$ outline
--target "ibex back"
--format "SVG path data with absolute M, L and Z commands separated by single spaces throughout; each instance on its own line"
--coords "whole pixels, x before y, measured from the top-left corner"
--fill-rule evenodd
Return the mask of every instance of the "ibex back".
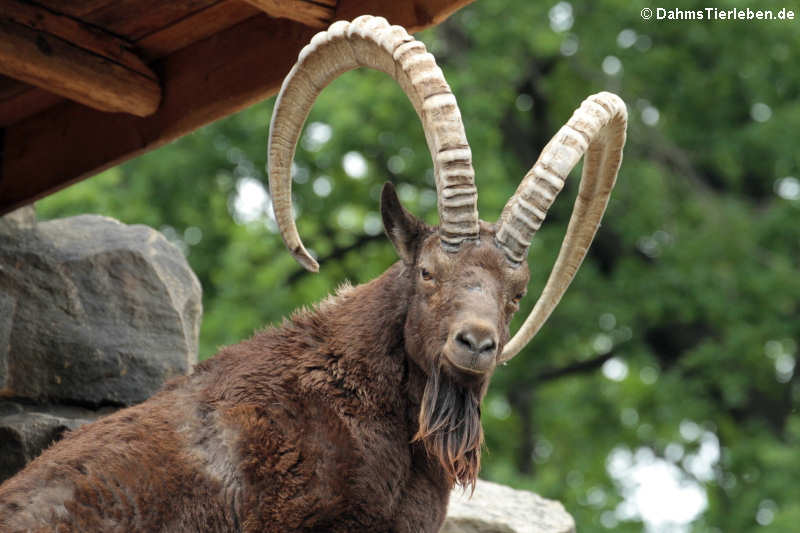
M 290 166 L 303 122 L 320 89 L 344 71 L 364 65 L 386 72 L 399 82 L 420 116 L 433 159 L 441 226 L 429 227 L 402 208 L 391 184 L 384 186 L 381 203 L 384 228 L 401 259 L 377 279 L 358 287 L 345 286 L 320 304 L 219 353 L 197 367 L 192 375 L 170 382 L 151 399 L 73 432 L 0 487 L 0 530 L 77 532 L 290 531 L 360 531 L 435 532 L 444 520 L 450 488 L 476 482 L 482 441 L 479 406 L 495 367 L 514 356 L 538 330 L 562 296 L 583 259 L 602 216 L 620 164 L 626 121 L 625 103 L 605 92 L 588 98 L 551 141 L 506 206 L 496 225 L 479 220 L 470 151 L 456 102 L 432 56 L 400 27 L 390 26 L 384 19 L 365 16 L 350 22 L 338 22 L 313 38 L 284 82 L 273 114 L 269 145 L 270 186 L 280 231 L 290 251 L 311 271 L 318 267 L 299 240 L 291 213 Z M 586 152 L 579 194 L 559 257 L 540 299 L 516 337 L 509 339 L 509 323 L 525 293 L 529 276 L 526 260 L 529 244 L 571 169 Z

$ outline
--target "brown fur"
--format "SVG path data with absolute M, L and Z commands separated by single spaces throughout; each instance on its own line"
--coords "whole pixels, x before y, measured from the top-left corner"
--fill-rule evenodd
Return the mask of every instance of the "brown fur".
M 498 327 L 500 350 L 508 337 L 508 322 L 516 307 L 510 300 L 527 284 L 527 269 L 510 269 L 493 243 L 493 228 L 484 225 L 480 243 L 464 245 L 457 255 L 442 252 L 435 230 L 425 226 L 384 195 L 384 216 L 389 234 L 403 259 L 374 281 L 358 287 L 346 287 L 311 310 L 297 312 L 279 327 L 268 329 L 200 364 L 191 376 L 172 381 L 150 400 L 72 432 L 0 487 L 0 532 L 199 532 L 358 531 L 435 532 L 442 525 L 452 485 L 475 483 L 482 437 L 479 406 L 492 372 L 465 373 L 448 361 L 453 324 L 477 312 Z M 422 263 L 433 272 L 433 281 L 419 278 Z

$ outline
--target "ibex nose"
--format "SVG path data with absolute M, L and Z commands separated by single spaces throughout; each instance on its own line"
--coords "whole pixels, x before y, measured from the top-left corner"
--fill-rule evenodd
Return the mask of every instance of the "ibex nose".
M 463 369 L 474 372 L 484 372 L 490 369 L 493 365 L 497 349 L 497 335 L 495 329 L 488 323 L 481 321 L 471 321 L 461 325 L 452 338 L 452 349 L 449 354 L 452 363 Z
M 457 334 L 455 339 L 461 346 L 463 348 L 475 354 L 479 354 L 483 352 L 491 350 L 493 351 L 496 345 L 494 337 L 491 333 L 482 331 L 477 333 L 473 330 L 462 330 Z M 480 336 L 481 333 L 486 333 Z

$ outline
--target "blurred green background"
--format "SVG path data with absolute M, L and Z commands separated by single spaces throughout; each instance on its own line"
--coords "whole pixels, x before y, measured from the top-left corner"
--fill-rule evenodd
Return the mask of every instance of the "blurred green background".
M 579 531 L 797 532 L 800 522 L 800 382 L 795 368 L 800 330 L 800 153 L 795 132 L 800 131 L 800 5 L 786 2 L 720 2 L 719 8 L 794 9 L 795 21 L 644 21 L 639 12 L 647 2 L 479 0 L 436 28 L 418 35 L 436 56 L 458 98 L 475 159 L 481 218 L 492 221 L 547 141 L 587 95 L 604 89 L 619 93 L 628 104 L 630 123 L 623 165 L 603 226 L 580 273 L 542 332 L 517 359 L 497 371 L 483 408 L 487 440 L 482 476 L 562 501 L 577 520 Z M 276 232 L 265 188 L 265 146 L 272 99 L 37 203 L 40 219 L 92 212 L 158 228 L 183 249 L 203 285 L 205 314 L 201 335 L 201 359 L 327 294 L 344 281 L 367 282 L 396 260 L 382 232 L 377 200 L 382 182 L 394 181 L 406 206 L 433 224 L 437 220 L 430 159 L 418 119 L 400 89 L 382 73 L 359 71 L 345 75 L 325 90 L 313 109 L 296 157 L 295 198 L 301 236 L 321 260 L 321 274 L 307 274 L 290 258 Z M 532 282 L 520 315 L 525 317 L 544 283 L 563 235 L 579 175 L 576 170 L 531 248 Z M 669 8 L 702 9 L 705 3 L 677 2 Z

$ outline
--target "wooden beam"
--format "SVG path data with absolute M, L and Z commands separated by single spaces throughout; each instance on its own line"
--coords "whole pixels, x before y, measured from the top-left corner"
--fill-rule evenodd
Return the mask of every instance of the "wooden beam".
M 6 76 L 0 75 L 0 101 L 12 98 L 27 90 L 30 86 L 12 78 Z
M 42 111 L 62 101 L 62 97 L 47 91 L 20 82 L 21 90 L 13 94 L 9 94 L 0 99 L 0 128 L 6 127 L 19 121 Z
M 224 0 L 207 7 L 141 38 L 134 43 L 141 60 L 136 56 L 136 61 L 143 65 L 164 57 L 194 43 L 233 26 L 263 12 L 241 0 Z M 0 128 L 8 126 L 24 118 L 31 116 L 60 102 L 62 97 L 36 87 L 8 78 L 0 77 Z M 118 50 L 132 52 L 130 43 L 118 38 Z M 53 7 L 61 7 L 58 3 L 65 0 L 49 0 Z M 75 6 L 68 6 L 77 9 L 84 0 L 76 0 Z M 134 62 L 129 59 L 127 65 L 134 69 Z M 111 0 L 95 0 L 107 4 Z M 331 2 L 336 0 L 321 0 Z
M 0 0 L 3 4 L 1 18 L 5 18 L 36 31 L 53 36 L 125 67 L 155 81 L 157 77 L 133 51 L 133 45 L 129 42 L 104 31 L 95 26 L 88 25 L 78 20 L 35 5 L 14 0 Z
M 114 42 L 104 42 L 99 32 L 86 32 L 81 26 L 61 25 L 60 37 L 44 31 L 60 25 L 58 20 L 43 22 L 54 17 L 63 18 L 46 10 L 28 5 L 18 9 L 21 4 L 9 1 L 3 5 L 4 10 L 13 6 L 0 16 L 0 73 L 26 82 L 100 110 L 117 112 L 121 111 L 143 116 L 153 113 L 158 106 L 161 96 L 161 91 L 153 73 L 140 61 L 137 65 L 130 55 L 121 51 L 112 58 L 105 57 L 100 53 L 105 46 L 115 46 Z M 37 10 L 40 18 L 28 19 L 26 11 L 32 8 Z M 64 39 L 67 34 L 79 42 L 70 42 Z M 126 65 L 130 62 L 134 62 L 136 70 Z
M 338 0 L 337 7 L 334 20 L 349 20 L 366 13 L 386 18 L 390 23 L 403 26 L 408 32 L 412 34 L 442 22 L 457 10 L 469 4 L 475 0 L 435 0 L 415 1 L 385 0 L 381 1 L 369 0 Z
M 287 18 L 311 27 L 322 28 L 330 24 L 333 20 L 335 9 L 331 4 L 327 5 L 317 1 L 301 0 L 243 0 L 263 11 L 270 16 L 277 18 Z
M 129 115 L 104 113 L 68 101 L 9 126 L 5 131 L 2 166 L 0 173 L 0 213 L 7 212 L 61 188 L 175 139 L 203 125 L 243 109 L 276 93 L 300 50 L 316 31 L 296 22 L 259 15 L 169 56 L 155 66 L 165 80 L 163 101 L 155 115 L 144 118 Z
M 164 99 L 157 112 L 149 117 L 139 118 L 128 115 L 103 113 L 68 101 L 8 126 L 0 152 L 0 216 L 66 186 L 173 140 L 201 126 L 245 108 L 276 93 L 284 77 L 294 63 L 300 50 L 317 31 L 297 22 L 259 15 L 175 52 L 153 65 L 164 81 Z M 413 10 L 394 13 L 405 18 L 417 30 L 424 26 L 425 20 L 442 21 L 440 12 Z M 381 1 L 362 6 L 365 11 L 357 12 L 347 3 L 353 0 L 340 0 L 349 19 L 377 8 L 379 14 L 393 13 Z M 432 0 L 443 12 L 450 13 L 452 4 L 463 5 L 468 0 Z M 266 136 L 267 120 L 265 116 L 264 132 Z
M 90 13 L 96 11 L 102 7 L 116 1 L 114 0 L 37 0 L 36 3 L 54 11 L 66 14 L 77 18 L 81 18 Z
M 135 43 L 143 57 L 149 60 L 159 59 L 194 43 L 231 27 L 262 12 L 246 2 L 238 0 L 227 0 L 215 4 L 181 19 L 174 23 L 144 36 Z
M 130 40 L 135 41 L 156 30 L 167 26 L 194 13 L 217 3 L 222 0 L 116 0 L 81 17 L 85 21 Z

